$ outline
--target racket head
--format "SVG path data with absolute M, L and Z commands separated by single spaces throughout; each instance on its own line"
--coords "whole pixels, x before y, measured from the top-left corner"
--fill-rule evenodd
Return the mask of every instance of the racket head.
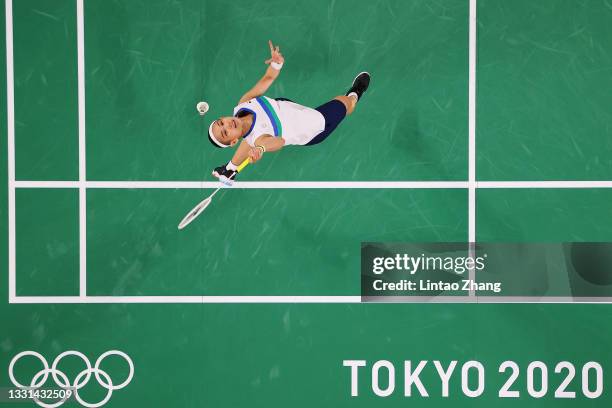
M 212 201 L 212 196 L 209 197 L 202 201 L 189 212 L 187 214 L 181 221 L 178 226 L 178 229 L 181 230 L 187 226 L 205 210 Z

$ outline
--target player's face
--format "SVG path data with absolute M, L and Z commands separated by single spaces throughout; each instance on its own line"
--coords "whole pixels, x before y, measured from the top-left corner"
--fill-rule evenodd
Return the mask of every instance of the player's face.
M 227 145 L 233 145 L 238 142 L 242 132 L 241 123 L 239 119 L 235 117 L 222 117 L 217 120 L 213 123 L 212 131 L 216 138 L 223 143 Z

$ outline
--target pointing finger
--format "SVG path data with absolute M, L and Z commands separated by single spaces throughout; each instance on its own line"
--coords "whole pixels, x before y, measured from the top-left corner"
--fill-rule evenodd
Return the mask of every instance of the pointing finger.
M 269 41 L 269 45 L 271 53 L 275 52 L 274 51 L 274 48 L 272 43 L 270 39 Z

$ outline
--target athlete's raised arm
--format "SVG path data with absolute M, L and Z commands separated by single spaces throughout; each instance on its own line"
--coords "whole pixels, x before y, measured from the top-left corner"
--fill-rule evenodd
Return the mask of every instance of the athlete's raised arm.
M 255 142 L 255 147 L 249 152 L 249 156 L 252 163 L 254 163 L 262 157 L 264 152 L 273 152 L 282 149 L 285 144 L 285 140 L 279 137 L 275 137 L 270 135 L 261 135 Z
M 250 158 L 251 163 L 255 163 L 262 158 L 264 152 L 272 152 L 280 150 L 284 146 L 285 142 L 282 138 L 274 137 L 270 135 L 261 135 L 256 141 L 254 147 L 250 146 L 245 140 L 242 141 L 231 159 L 231 163 L 237 166 L 247 158 Z
M 274 47 L 270 40 L 269 43 L 271 57 L 265 61 L 265 64 L 269 65 L 263 77 L 246 93 L 242 97 L 238 103 L 242 103 L 256 97 L 263 95 L 278 76 L 281 68 L 284 62 L 284 58 L 280 51 L 279 46 Z
M 212 175 L 218 178 L 223 175 L 226 179 L 233 179 L 236 175 L 238 166 L 246 159 L 249 158 L 251 163 L 254 163 L 258 161 L 262 158 L 264 152 L 271 152 L 280 150 L 284 146 L 285 142 L 282 138 L 274 137 L 270 135 L 261 135 L 256 141 L 254 147 L 250 145 L 243 139 L 230 161 L 227 165 L 222 165 L 214 169 Z
M 242 140 L 239 145 L 231 160 L 231 163 L 235 164 L 237 166 L 241 164 L 245 159 L 249 157 L 251 148 L 249 144 L 244 140 Z

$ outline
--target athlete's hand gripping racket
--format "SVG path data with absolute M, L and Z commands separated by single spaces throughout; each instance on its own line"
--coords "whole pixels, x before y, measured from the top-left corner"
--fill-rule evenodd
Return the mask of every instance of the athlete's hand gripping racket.
M 203 212 L 211 203 L 213 198 L 219 190 L 224 187 L 219 187 L 208 197 L 202 201 L 191 210 L 181 221 L 178 226 L 178 229 L 181 230 L 189 224 Z M 250 163 L 250 159 L 247 158 L 239 165 L 235 173 L 230 178 L 224 177 L 224 180 L 221 180 L 222 175 L 219 179 L 222 183 L 226 185 L 231 185 L 230 181 Z

